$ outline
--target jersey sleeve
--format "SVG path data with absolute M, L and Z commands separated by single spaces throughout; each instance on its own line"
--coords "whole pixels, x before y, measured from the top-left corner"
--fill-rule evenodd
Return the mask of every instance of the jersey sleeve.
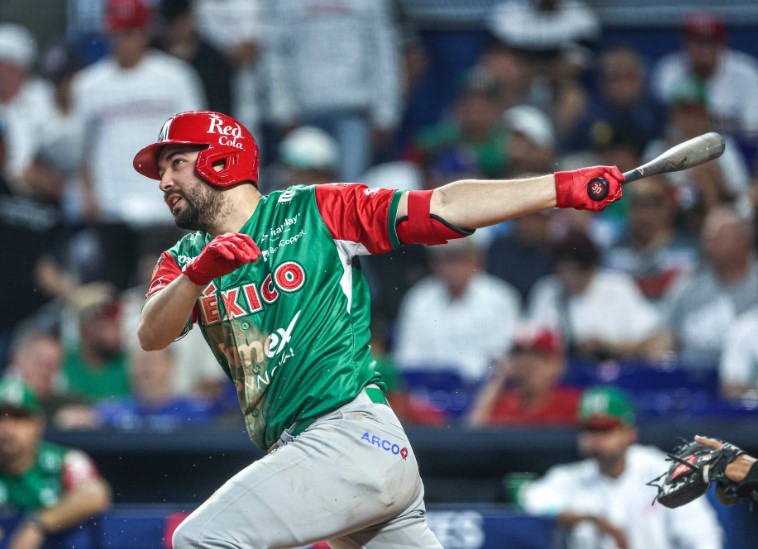
M 315 193 L 318 209 L 330 233 L 335 240 L 347 241 L 362 244 L 366 254 L 386 253 L 401 245 L 395 227 L 395 219 L 402 191 L 374 188 L 361 184 L 329 184 L 316 186 Z
M 101 478 L 100 473 L 95 464 L 89 456 L 83 452 L 78 450 L 69 450 L 64 456 L 61 471 L 61 480 L 64 492 L 68 492 L 77 486 L 85 482 Z
M 153 271 L 148 289 L 145 298 L 146 300 L 162 290 L 178 277 L 182 274 L 182 270 L 171 253 L 165 251 L 160 256 Z M 188 333 L 197 318 L 197 305 L 196 305 L 181 334 L 177 339 L 180 339 Z
M 158 259 L 153 271 L 146 298 L 150 298 L 154 294 L 163 289 L 180 275 L 182 271 L 173 256 L 168 252 L 163 252 Z

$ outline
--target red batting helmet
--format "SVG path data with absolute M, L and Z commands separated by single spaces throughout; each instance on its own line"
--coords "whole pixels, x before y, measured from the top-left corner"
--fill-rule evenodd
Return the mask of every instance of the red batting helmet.
M 158 159 L 161 149 L 167 145 L 199 145 L 204 147 L 198 155 L 195 166 L 195 173 L 210 184 L 219 187 L 231 186 L 242 181 L 251 181 L 257 186 L 259 166 L 259 152 L 253 136 L 242 124 L 227 115 L 210 111 L 190 111 L 177 114 L 165 122 L 160 132 L 157 142 L 147 146 L 138 152 L 134 158 L 133 165 L 136 171 L 149 178 L 161 180 L 158 170 Z M 216 169 L 221 164 L 221 170 Z

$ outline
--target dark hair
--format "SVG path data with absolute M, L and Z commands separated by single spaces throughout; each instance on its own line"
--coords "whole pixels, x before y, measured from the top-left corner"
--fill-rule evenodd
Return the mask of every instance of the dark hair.
M 178 18 L 192 11 L 192 6 L 189 0 L 161 0 L 159 7 L 159 13 L 165 23 L 169 24 L 173 22 Z
M 554 264 L 562 262 L 571 262 L 586 270 L 596 267 L 600 262 L 600 253 L 598 248 L 594 242 L 583 232 L 576 230 L 571 230 L 554 244 L 552 252 L 552 259 Z

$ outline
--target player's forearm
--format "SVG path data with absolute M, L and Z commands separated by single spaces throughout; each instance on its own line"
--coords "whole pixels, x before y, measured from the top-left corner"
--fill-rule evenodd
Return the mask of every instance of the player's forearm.
M 138 338 L 143 349 L 149 351 L 163 349 L 180 336 L 187 323 L 196 302 L 203 290 L 201 286 L 194 284 L 184 275 L 180 275 L 163 289 L 159 291 L 148 299 L 143 308 L 138 329 Z
M 474 229 L 499 223 L 510 219 L 556 206 L 556 192 L 554 175 L 551 174 L 527 179 L 499 180 L 461 180 L 446 185 L 435 190 L 431 201 L 431 213 L 458 227 Z
M 46 533 L 51 534 L 74 527 L 91 517 L 105 512 L 111 504 L 111 491 L 109 485 L 103 479 L 97 479 L 82 484 L 74 488 L 63 496 L 61 500 L 55 505 L 39 512 L 39 520 Z

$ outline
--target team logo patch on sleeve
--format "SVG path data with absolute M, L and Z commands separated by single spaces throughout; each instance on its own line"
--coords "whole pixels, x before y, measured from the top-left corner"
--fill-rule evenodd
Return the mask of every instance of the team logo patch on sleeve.
M 401 456 L 405 460 L 407 459 L 408 453 L 407 447 L 402 447 L 396 442 L 365 432 L 360 438 L 372 445 L 386 452 Z

